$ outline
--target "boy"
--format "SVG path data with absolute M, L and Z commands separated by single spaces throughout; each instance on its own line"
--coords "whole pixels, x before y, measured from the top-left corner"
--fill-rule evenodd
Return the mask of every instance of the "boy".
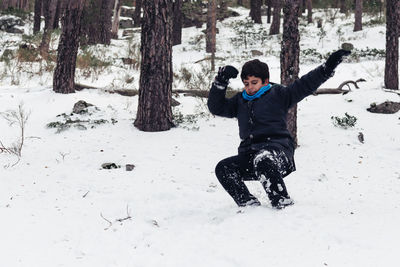
M 231 196 L 238 206 L 259 206 L 260 202 L 249 191 L 243 181 L 250 180 L 259 180 L 266 192 L 273 208 L 280 209 L 293 204 L 284 184 L 283 178 L 295 170 L 294 153 L 294 142 L 287 128 L 286 118 L 288 110 L 294 105 L 313 92 L 324 82 L 333 76 L 335 68 L 340 64 L 344 56 L 349 56 L 350 52 L 342 49 L 331 54 L 326 63 L 316 68 L 286 87 L 278 84 L 270 84 L 269 79 L 269 69 L 267 64 L 256 59 L 245 63 L 242 68 L 241 78 L 245 88 L 242 92 L 229 99 L 225 97 L 226 89 L 230 78 L 237 78 L 238 70 L 232 66 L 227 66 L 220 68 L 211 87 L 207 104 L 212 114 L 225 117 L 238 119 L 239 133 L 241 140 L 238 150 L 238 155 L 227 158 L 218 163 L 215 170 L 216 176 L 223 187 Z

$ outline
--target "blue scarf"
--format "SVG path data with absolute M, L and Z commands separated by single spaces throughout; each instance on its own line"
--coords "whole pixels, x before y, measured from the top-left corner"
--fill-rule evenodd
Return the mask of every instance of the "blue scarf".
M 248 95 L 246 91 L 244 90 L 242 93 L 243 98 L 246 100 L 250 101 L 260 97 L 271 88 L 271 84 L 269 84 L 267 85 L 262 87 L 253 95 Z

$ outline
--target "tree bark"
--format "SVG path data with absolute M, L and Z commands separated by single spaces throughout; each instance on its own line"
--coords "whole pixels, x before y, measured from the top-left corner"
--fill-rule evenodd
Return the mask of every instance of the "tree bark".
M 303 0 L 299 0 L 299 10 L 298 14 L 300 18 L 301 17 L 303 12 L 303 10 L 305 7 L 305 1 Z
M 387 0 L 387 4 L 386 27 L 386 50 L 385 69 L 385 73 L 384 77 L 385 81 L 385 88 L 390 89 L 394 89 L 399 90 L 398 64 L 399 56 L 399 41 L 398 36 L 399 26 L 398 24 L 400 17 L 398 10 L 400 7 L 400 2 L 397 0 Z
M 114 14 L 112 23 L 112 27 L 111 34 L 112 38 L 117 39 L 118 39 L 118 34 L 120 17 L 121 7 L 121 0 L 115 0 L 115 4 L 113 14 Z
M 45 19 L 45 25 L 41 43 L 39 48 L 41 56 L 46 59 L 48 57 L 49 47 L 51 36 L 53 29 L 54 23 L 54 19 L 57 6 L 57 0 L 43 0 L 43 11 Z
M 313 22 L 312 17 L 312 0 L 307 0 L 306 4 L 307 6 L 307 21 L 308 23 L 312 23 Z
M 33 33 L 35 34 L 40 31 L 41 21 L 42 4 L 42 0 L 35 0 L 34 7 L 34 20 Z
M 355 0 L 355 20 L 354 31 L 361 31 L 362 29 L 362 14 L 363 4 L 363 0 Z
M 262 0 L 251 0 L 250 3 L 251 3 L 250 12 L 250 16 L 253 21 L 258 24 L 262 24 L 261 15 L 261 10 Z
M 226 0 L 219 0 L 217 4 L 217 21 L 218 19 L 222 20 L 227 17 L 228 9 L 228 1 Z M 261 1 L 263 0 L 259 0 Z
M 62 19 L 62 34 L 61 34 L 58 48 L 57 63 L 53 77 L 53 90 L 57 93 L 61 93 L 66 94 L 75 92 L 75 84 L 74 80 L 75 76 L 76 62 L 77 54 L 79 46 L 79 41 L 81 30 L 81 20 L 84 6 L 86 2 L 85 0 L 75 0 L 66 2 L 64 15 Z
M 58 29 L 59 27 L 60 18 L 62 13 L 62 7 L 61 9 L 62 0 L 57 0 L 57 4 L 54 18 L 53 25 L 53 29 Z
M 142 0 L 136 0 L 135 4 L 135 8 L 133 20 L 134 20 L 134 25 L 135 27 L 139 27 L 141 24 L 141 14 L 142 4 Z
M 270 28 L 270 35 L 272 35 L 279 34 L 281 14 L 281 10 L 282 6 L 281 4 L 281 0 L 272 0 L 273 2 L 274 9 L 273 10 L 273 15 L 272 22 Z
M 266 0 L 266 2 L 265 2 L 267 6 L 267 24 L 270 24 L 271 22 L 271 12 L 272 4 L 272 0 Z
M 206 33 L 206 52 L 209 53 L 215 53 L 216 49 L 216 8 L 217 10 L 216 4 L 216 0 L 208 0 L 207 24 Z
M 110 45 L 111 41 L 111 37 L 112 33 L 111 34 L 112 24 L 112 7 L 113 1 L 111 0 L 102 0 L 102 3 L 100 17 L 100 38 L 99 43 L 107 45 Z
M 346 5 L 346 0 L 340 0 L 340 13 L 345 13 L 345 15 L 348 11 L 347 4 Z
M 281 47 L 281 54 L 280 58 L 281 68 L 281 83 L 284 85 L 288 85 L 292 83 L 298 78 L 299 70 L 299 60 L 300 48 L 299 44 L 300 38 L 298 26 L 299 22 L 298 16 L 297 16 L 299 8 L 299 0 L 284 0 L 284 4 L 283 11 L 284 15 L 283 28 L 283 33 Z M 288 129 L 292 136 L 297 147 L 297 105 L 296 105 L 290 109 L 288 113 L 287 120 Z
M 137 115 L 134 125 L 140 130 L 145 131 L 161 131 L 168 130 L 173 126 L 171 105 L 172 93 L 172 81 L 173 77 L 172 64 L 172 2 L 169 0 L 155 0 L 153 1 L 145 1 L 143 4 L 143 10 L 144 14 L 143 18 L 141 38 L 141 55 L 142 59 L 139 84 L 139 99 Z
M 29 1 L 27 0 L 2 0 L 0 3 L 0 9 L 5 10 L 10 8 L 19 9 L 26 11 L 30 10 L 29 9 Z
M 83 19 L 81 33 L 82 31 L 82 36 L 81 45 L 89 45 L 102 44 L 109 45 L 111 41 L 112 14 L 112 8 L 113 0 L 89 0 L 88 3 L 83 12 Z
M 181 12 L 182 4 L 182 0 L 175 0 L 173 3 L 173 45 L 178 45 L 182 43 L 182 10 Z

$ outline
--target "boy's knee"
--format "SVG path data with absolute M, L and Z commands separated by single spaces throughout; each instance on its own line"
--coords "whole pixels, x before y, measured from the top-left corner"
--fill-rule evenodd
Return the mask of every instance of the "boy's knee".
M 215 173 L 217 177 L 220 177 L 222 173 L 224 173 L 227 167 L 223 159 L 222 161 L 221 159 L 220 163 L 219 161 L 215 168 Z

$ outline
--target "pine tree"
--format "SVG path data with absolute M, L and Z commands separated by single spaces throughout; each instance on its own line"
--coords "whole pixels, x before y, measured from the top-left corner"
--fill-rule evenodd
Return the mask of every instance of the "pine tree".
M 62 21 L 62 31 L 59 43 L 57 57 L 57 63 L 53 77 L 53 90 L 57 93 L 61 93 L 66 94 L 75 92 L 75 81 L 74 83 L 76 64 L 76 60 L 79 46 L 79 42 L 81 31 L 82 13 L 87 0 L 75 0 L 66 2 L 64 14 Z
M 111 41 L 112 14 L 113 0 L 88 0 L 88 3 L 83 12 L 82 35 L 81 45 L 89 45 L 102 44 L 109 45 Z
M 281 65 L 281 83 L 284 85 L 288 85 L 294 82 L 298 78 L 299 72 L 299 60 L 300 48 L 299 44 L 300 38 L 298 26 L 299 22 L 298 16 L 299 8 L 299 0 L 284 0 L 283 13 L 284 13 L 283 30 L 280 61 Z M 289 110 L 287 119 L 288 129 L 295 141 L 297 147 L 297 104 Z
M 141 14 L 142 4 L 142 0 L 136 0 L 135 3 L 135 9 L 133 17 L 135 27 L 139 27 L 141 24 Z
M 42 0 L 35 0 L 34 5 L 34 21 L 33 32 L 34 34 L 40 31 L 41 22 L 42 8 Z
M 400 14 L 399 15 L 400 3 L 398 0 L 387 0 L 387 4 L 386 27 L 386 50 L 385 69 L 385 73 L 384 78 L 385 88 L 392 89 L 399 89 L 398 61 L 399 59 L 399 41 L 398 37 Z
M 265 3 L 267 7 L 267 24 L 271 23 L 271 12 L 272 4 L 272 0 L 266 0 Z
M 181 44 L 182 40 L 182 10 L 181 12 L 182 4 L 182 0 L 175 0 L 173 3 L 173 45 L 177 45 Z
M 306 4 L 307 8 L 307 21 L 308 23 L 312 23 L 313 22 L 312 17 L 312 0 L 307 0 Z
M 112 38 L 117 39 L 118 39 L 118 34 L 120 17 L 122 2 L 121 4 L 121 0 L 115 0 L 114 8 L 113 13 L 113 17 L 111 33 Z
M 262 23 L 261 16 L 261 12 L 262 0 L 251 0 L 250 3 L 251 4 L 250 11 L 250 16 L 254 23 L 260 24 Z
M 282 8 L 281 0 L 272 0 L 273 2 L 273 17 L 272 22 L 270 28 L 270 35 L 272 35 L 279 34 L 281 14 L 281 6 Z
M 40 46 L 40 53 L 43 58 L 47 58 L 48 57 L 49 47 L 52 31 L 54 30 L 54 21 L 57 5 L 57 0 L 43 0 L 43 11 L 45 19 L 45 25 L 41 43 Z
M 354 31 L 361 31 L 362 29 L 362 14 L 363 4 L 363 0 L 355 0 L 355 20 Z
M 137 115 L 134 125 L 140 130 L 145 131 L 163 131 L 168 130 L 173 126 L 171 105 L 172 93 L 172 4 L 170 0 L 156 0 L 152 1 L 143 1 L 143 17 L 141 39 L 141 54 L 142 60 L 140 72 L 139 89 L 139 99 Z
M 216 8 L 217 10 L 216 4 L 216 0 L 208 0 L 207 24 L 206 33 L 206 52 L 209 53 L 215 52 L 216 48 Z

